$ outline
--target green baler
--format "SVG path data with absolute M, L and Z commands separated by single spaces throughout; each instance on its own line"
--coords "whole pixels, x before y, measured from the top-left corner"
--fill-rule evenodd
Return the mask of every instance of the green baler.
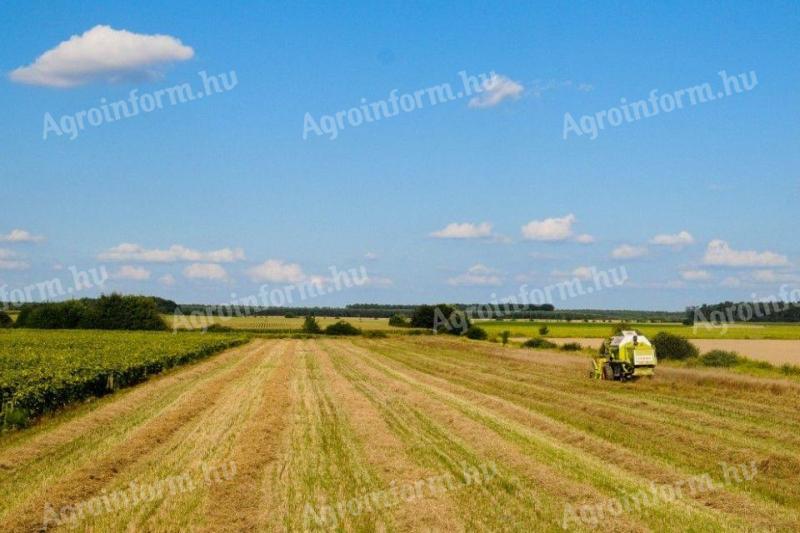
M 590 377 L 598 379 L 625 381 L 643 376 L 653 376 L 657 360 L 655 349 L 647 338 L 634 331 L 622 331 L 620 335 L 615 336 L 604 342 L 600 355 L 594 358 Z

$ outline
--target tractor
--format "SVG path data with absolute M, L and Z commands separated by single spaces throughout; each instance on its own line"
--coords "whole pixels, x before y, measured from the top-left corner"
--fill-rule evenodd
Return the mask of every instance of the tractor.
M 653 376 L 657 360 L 655 350 L 649 340 L 635 331 L 626 330 L 610 339 L 605 340 L 598 355 L 593 360 L 592 368 L 589 373 L 590 377 L 596 379 L 623 381 L 636 379 L 642 376 Z

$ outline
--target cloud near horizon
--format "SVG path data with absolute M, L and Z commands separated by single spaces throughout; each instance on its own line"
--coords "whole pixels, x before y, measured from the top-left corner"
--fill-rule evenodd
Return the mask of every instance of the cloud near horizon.
M 220 265 L 215 263 L 194 263 L 184 268 L 183 273 L 186 278 L 193 279 L 220 281 L 228 281 L 228 275 L 224 268 Z
M 786 256 L 774 252 L 768 251 L 759 252 L 750 250 L 733 250 L 725 240 L 716 239 L 709 242 L 703 260 L 704 264 L 713 266 L 730 267 L 755 267 L 788 266 L 789 262 Z
M 16 228 L 11 230 L 8 234 L 0 234 L 0 242 L 17 243 L 21 243 L 40 242 L 44 240 L 44 237 L 40 235 L 34 235 L 26 230 Z
M 190 59 L 195 55 L 191 47 L 183 45 L 180 40 L 172 36 L 159 34 L 149 35 L 114 29 L 107 25 L 98 25 L 79 35 L 74 35 L 41 55 L 32 64 L 13 70 L 9 75 L 11 80 L 19 83 L 61 88 L 70 88 L 97 81 L 113 83 L 129 79 L 153 79 L 160 75 L 159 69 L 167 64 Z
M 130 265 L 126 265 L 110 275 L 111 279 L 124 280 L 134 280 L 141 281 L 150 279 L 151 272 L 145 268 Z
M 98 260 L 115 261 L 131 261 L 161 263 L 180 262 L 194 262 L 227 263 L 245 260 L 244 250 L 240 248 L 226 248 L 205 252 L 191 249 L 181 245 L 173 245 L 166 249 L 147 249 L 137 244 L 123 243 L 98 254 Z
M 304 281 L 308 278 L 299 264 L 293 263 L 287 263 L 282 260 L 273 259 L 269 259 L 260 264 L 250 268 L 247 272 L 251 280 L 257 282 L 288 283 L 298 283 Z
M 489 237 L 492 236 L 492 225 L 487 222 L 477 224 L 465 222 L 466 223 L 451 223 L 442 229 L 431 233 L 430 237 L 445 239 L 468 239 Z
M 498 273 L 498 271 L 481 264 L 475 264 L 464 273 L 448 279 L 447 284 L 454 286 L 498 286 L 502 284 L 502 280 Z
M 527 240 L 544 241 L 562 241 L 566 240 L 572 236 L 572 226 L 575 222 L 576 218 L 574 214 L 569 214 L 563 217 L 549 218 L 541 220 L 533 220 L 522 226 L 521 230 L 523 238 Z

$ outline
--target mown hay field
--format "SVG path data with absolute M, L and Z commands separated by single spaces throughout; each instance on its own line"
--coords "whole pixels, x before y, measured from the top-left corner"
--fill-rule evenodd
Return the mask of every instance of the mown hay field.
M 228 317 L 208 316 L 195 317 L 188 315 L 163 315 L 169 326 L 187 329 L 199 329 L 214 324 L 234 329 L 251 331 L 278 332 L 300 331 L 303 325 L 304 317 L 262 316 L 236 316 Z M 400 332 L 407 331 L 407 328 L 397 328 L 388 324 L 388 318 L 344 317 L 340 318 L 319 316 L 315 318 L 322 329 L 339 321 L 347 321 L 356 327 L 365 331 L 395 331 Z
M 259 339 L 92 402 L 79 404 L 44 419 L 34 427 L 0 436 L 0 531 L 31 531 L 45 527 L 89 531 L 286 531 L 309 530 L 376 531 L 543 531 L 590 530 L 618 531 L 795 531 L 800 521 L 800 389 L 795 383 L 734 375 L 719 371 L 659 368 L 655 379 L 623 384 L 588 380 L 585 356 L 517 349 L 447 337 L 423 337 L 375 339 Z

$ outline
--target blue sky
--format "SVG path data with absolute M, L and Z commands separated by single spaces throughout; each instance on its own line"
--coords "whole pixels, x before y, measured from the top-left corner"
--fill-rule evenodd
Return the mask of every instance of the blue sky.
M 327 278 L 330 269 L 367 268 L 371 283 L 295 304 L 330 305 L 358 302 L 484 301 L 518 293 L 521 285 L 544 287 L 596 270 L 626 267 L 626 284 L 556 303 L 556 307 L 678 309 L 693 303 L 773 295 L 800 282 L 800 246 L 794 232 L 800 183 L 798 147 L 800 8 L 796 2 L 671 3 L 660 7 L 650 3 L 454 4 L 353 2 L 323 5 L 268 2 L 236 7 L 199 2 L 143 3 L 134 11 L 121 2 L 6 2 L 0 8 L 2 81 L 0 251 L 0 287 L 8 291 L 55 278 L 71 283 L 69 269 L 107 268 L 112 279 L 85 294 L 114 290 L 159 295 L 186 302 L 221 302 L 254 292 L 265 283 L 275 287 Z M 56 120 L 99 105 L 186 83 L 201 88 L 198 72 L 235 74 L 237 82 L 229 91 L 84 129 L 73 140 L 51 133 L 43 140 L 47 113 Z M 368 103 L 446 83 L 459 90 L 459 72 L 495 74 L 476 103 L 466 96 L 341 130 L 337 138 L 303 134 L 307 114 L 315 120 Z M 730 75 L 754 73 L 757 83 L 751 89 L 601 130 L 595 139 L 573 133 L 564 138 L 565 113 L 578 119 L 630 102 L 707 83 L 718 93 L 723 69 Z M 37 63 L 38 57 L 74 36 L 84 36 L 74 50 Z M 98 46 L 85 32 L 108 25 L 108 44 Z M 115 46 L 123 29 L 135 35 L 130 48 Z M 152 35 L 170 36 L 169 42 L 147 40 Z

